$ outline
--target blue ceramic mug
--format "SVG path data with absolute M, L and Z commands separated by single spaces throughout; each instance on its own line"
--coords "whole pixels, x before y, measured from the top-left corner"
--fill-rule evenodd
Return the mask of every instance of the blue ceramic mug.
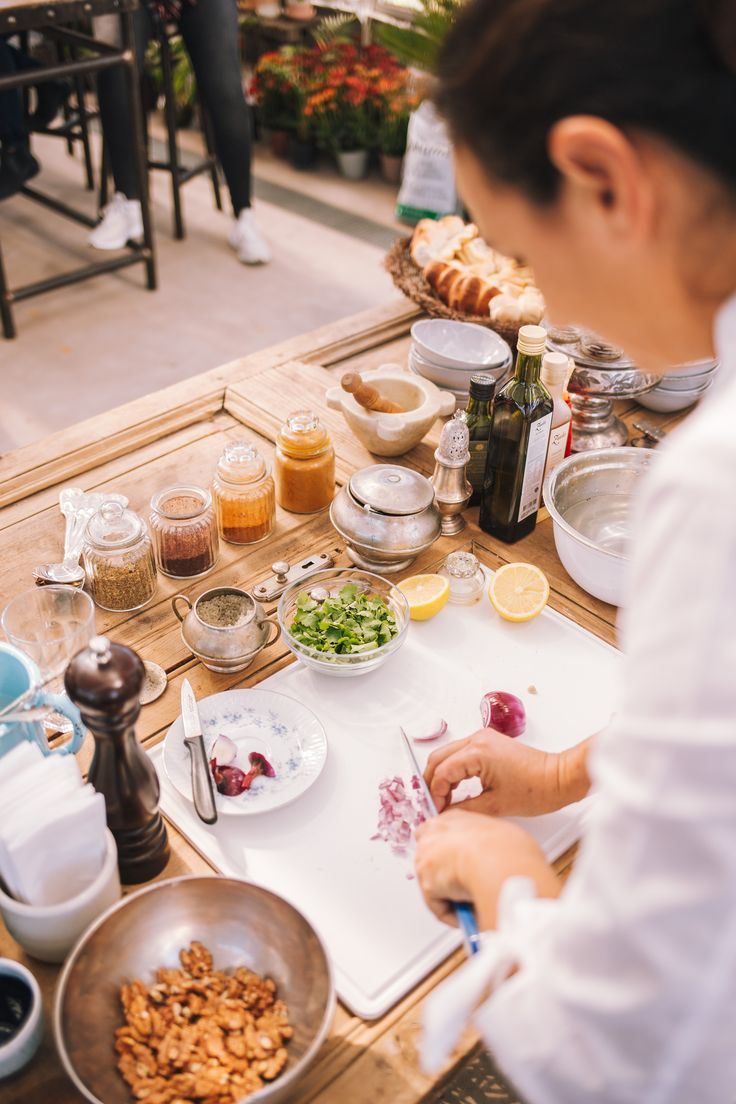
M 81 745 L 84 737 L 84 729 L 79 712 L 66 696 L 39 689 L 29 701 L 25 701 L 19 708 L 30 705 L 35 707 L 46 706 L 63 714 L 72 722 L 73 730 L 70 740 L 61 747 L 53 750 L 49 748 L 42 721 L 16 721 L 4 723 L 0 717 L 0 758 L 25 739 L 35 742 L 44 754 L 68 754 L 76 752 Z M 0 709 L 9 706 L 14 700 L 41 681 L 40 669 L 29 657 L 12 645 L 0 642 Z

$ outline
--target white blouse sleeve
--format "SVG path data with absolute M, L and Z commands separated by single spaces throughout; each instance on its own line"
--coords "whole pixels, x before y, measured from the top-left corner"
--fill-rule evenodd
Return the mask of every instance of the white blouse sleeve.
M 520 968 L 475 1011 L 474 1020 L 497 1063 L 529 1104 L 727 1104 L 736 1095 L 736 618 L 736 445 L 710 438 L 707 454 L 695 452 L 683 473 L 682 448 L 665 455 L 642 505 L 642 527 L 632 586 L 633 601 L 625 625 L 625 684 L 621 712 L 591 752 L 590 768 L 596 794 L 580 856 L 558 901 L 516 902 L 520 920 L 514 950 Z M 492 986 L 501 955 L 498 945 L 466 966 L 465 985 L 474 992 L 467 1011 L 477 1003 L 481 973 Z M 530 938 L 530 908 L 544 916 Z

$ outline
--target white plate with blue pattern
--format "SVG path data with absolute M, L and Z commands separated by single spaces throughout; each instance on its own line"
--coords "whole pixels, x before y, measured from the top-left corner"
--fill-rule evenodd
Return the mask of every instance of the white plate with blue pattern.
M 268 812 L 285 806 L 304 794 L 317 780 L 326 762 L 327 740 L 324 727 L 312 711 L 295 699 L 277 692 L 257 689 L 235 689 L 209 696 L 198 702 L 206 753 L 209 761 L 213 744 L 220 734 L 228 736 L 237 746 L 237 756 L 231 764 L 247 772 L 250 767 L 248 757 L 251 752 L 260 752 L 275 769 L 275 778 L 257 777 L 247 791 L 232 797 L 215 792 L 217 813 L 228 815 L 244 815 Z M 169 729 L 164 742 L 163 755 L 164 768 L 172 784 L 187 800 L 192 801 L 190 758 L 184 741 L 182 720 L 180 716 Z

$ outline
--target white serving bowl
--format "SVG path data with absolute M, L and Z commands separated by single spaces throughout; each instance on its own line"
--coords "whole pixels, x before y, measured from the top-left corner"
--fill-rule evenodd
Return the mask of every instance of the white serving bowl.
M 707 375 L 695 377 L 681 376 L 664 377 L 654 390 L 669 392 L 694 392 L 707 390 L 715 377 L 715 371 Z
M 409 358 L 409 366 L 412 371 L 435 384 L 442 389 L 468 393 L 472 376 L 479 374 L 489 375 L 495 379 L 498 387 L 498 380 L 506 378 L 513 359 L 510 349 L 506 358 L 499 364 L 490 367 L 480 366 L 449 367 L 436 364 L 426 359 L 415 344 L 410 347 Z
M 666 380 L 675 377 L 685 377 L 694 379 L 697 377 L 705 377 L 718 370 L 719 366 L 719 361 L 715 360 L 706 360 L 702 361 L 692 362 L 676 366 L 668 370 L 666 374 L 663 378 Z
M 637 397 L 636 401 L 643 407 L 656 413 L 675 413 L 689 408 L 699 401 L 703 396 L 707 388 L 703 389 L 683 391 L 667 391 L 657 388 Z
M 546 479 L 543 490 L 544 502 L 553 520 L 555 545 L 560 559 L 568 574 L 589 594 L 613 605 L 621 605 L 629 557 L 631 505 L 642 477 L 657 454 L 651 450 L 623 447 L 594 450 L 572 455 L 560 463 Z
M 472 367 L 474 371 L 500 365 L 508 358 L 510 351 L 508 344 L 493 330 L 476 324 L 443 319 L 424 319 L 413 324 L 411 335 L 422 357 L 440 367 L 465 369 Z

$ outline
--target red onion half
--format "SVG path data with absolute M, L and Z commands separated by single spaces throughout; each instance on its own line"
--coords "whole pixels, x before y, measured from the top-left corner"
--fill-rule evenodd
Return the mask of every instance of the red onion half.
M 522 735 L 526 726 L 526 717 L 524 705 L 518 697 L 511 693 L 500 691 L 493 691 L 485 694 L 480 703 L 480 708 L 482 724 L 510 737 L 516 737 Z

